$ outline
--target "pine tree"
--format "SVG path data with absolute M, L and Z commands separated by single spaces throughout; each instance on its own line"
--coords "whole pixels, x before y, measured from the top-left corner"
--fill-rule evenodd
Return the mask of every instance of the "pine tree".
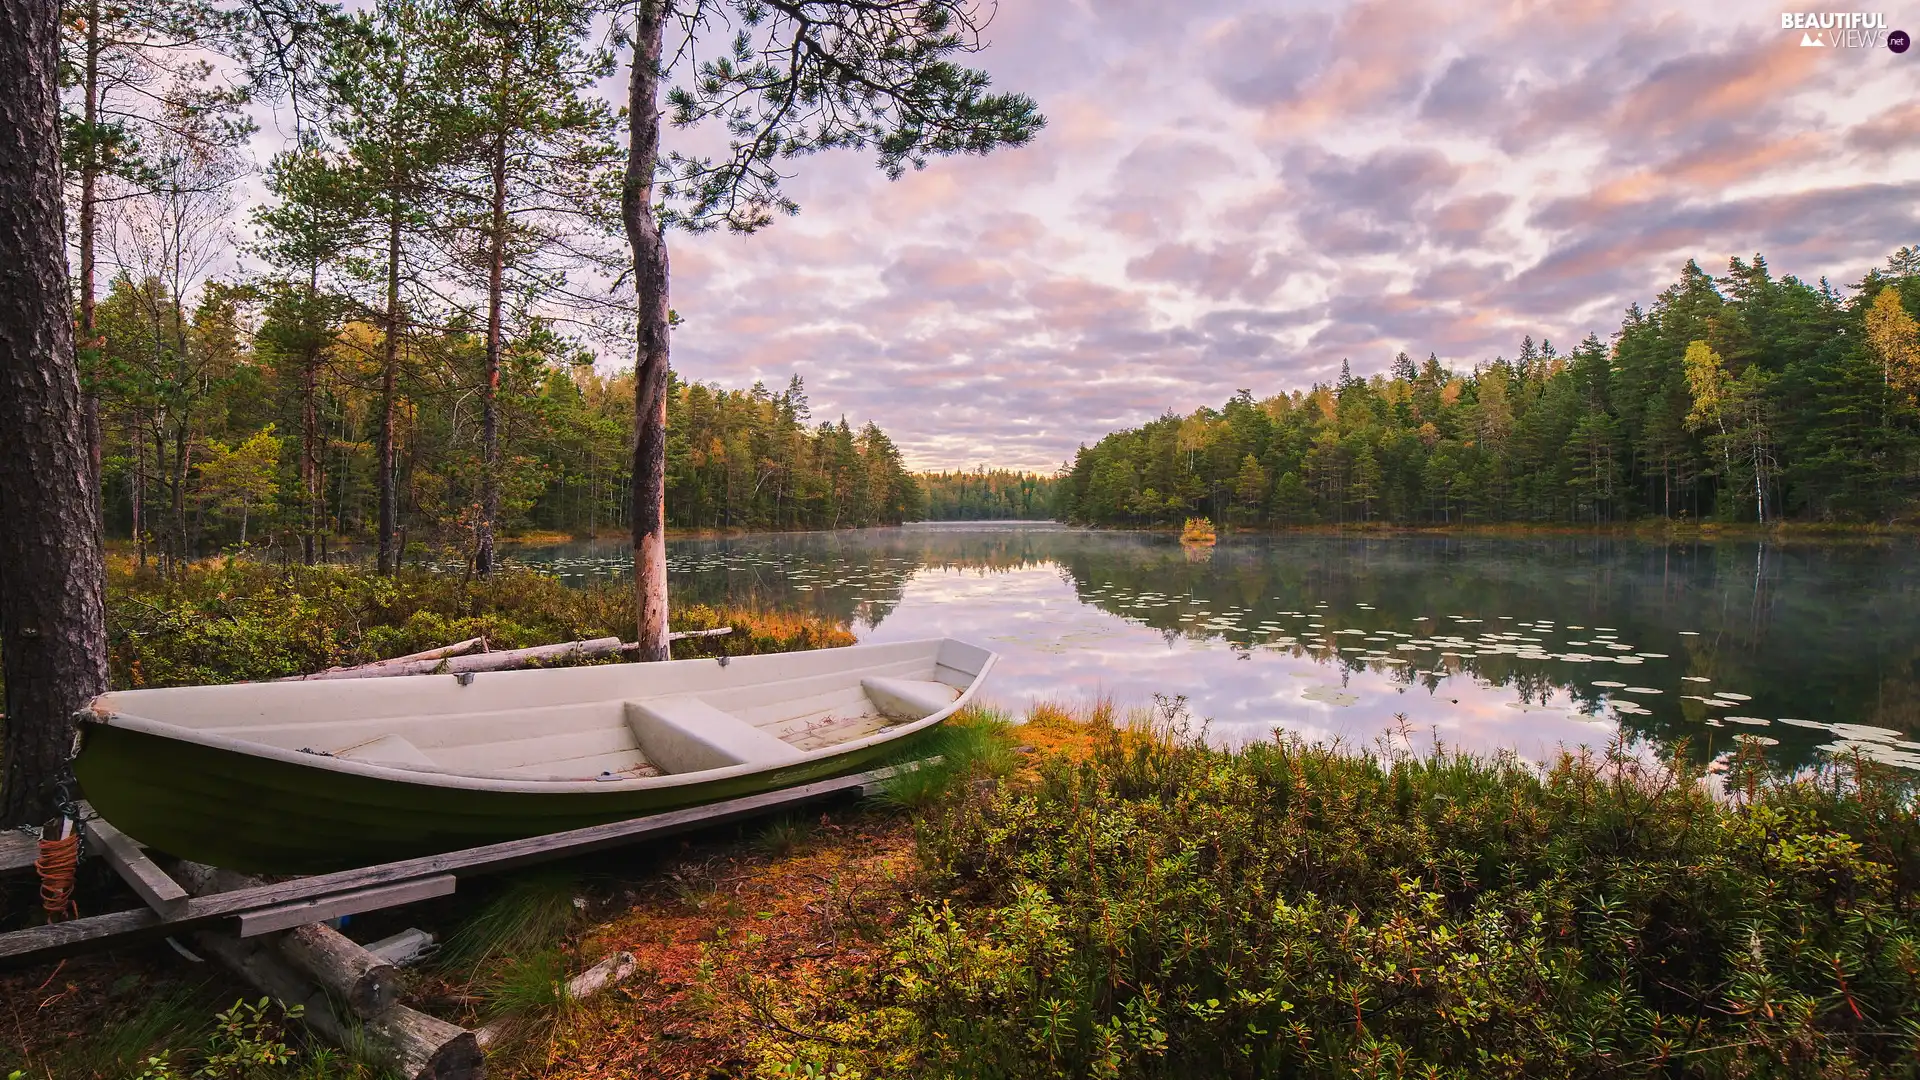
M 354 204 L 363 207 L 369 228 L 355 260 L 381 287 L 380 299 L 366 307 L 381 329 L 376 481 L 378 497 L 377 566 L 382 574 L 397 570 L 398 492 L 396 430 L 403 342 L 418 319 L 409 302 L 430 295 L 418 289 L 422 240 L 444 229 L 443 172 L 457 145 L 450 90 L 457 86 L 445 45 L 457 30 L 450 14 L 422 0 L 384 0 L 335 33 L 327 63 L 327 135 L 347 160 L 344 174 L 358 188 Z
M 589 95 L 592 85 L 612 70 L 612 55 L 586 46 L 593 8 L 576 0 L 481 0 L 463 8 L 464 20 L 441 28 L 453 36 L 435 46 L 447 51 L 447 69 L 459 82 L 449 123 L 457 133 L 448 164 L 466 207 L 454 225 L 464 261 L 484 283 L 485 361 L 480 387 L 482 407 L 480 493 L 475 525 L 475 570 L 484 576 L 494 569 L 494 536 L 501 509 L 500 375 L 510 292 L 528 300 L 569 300 L 567 270 L 582 266 L 611 268 L 611 253 L 577 241 L 611 228 L 617 214 L 607 198 L 615 164 L 613 114 Z
M 668 346 L 668 263 L 664 228 L 756 230 L 799 207 L 782 192 L 781 161 L 840 147 L 875 148 L 883 171 L 894 178 L 938 155 L 987 152 L 1029 142 L 1045 123 L 1031 99 L 1019 94 L 988 94 L 989 76 L 953 60 L 981 46 L 985 13 L 964 0 L 935 0 L 913 5 L 877 5 L 851 0 L 829 0 L 801 9 L 749 0 L 699 0 L 675 7 L 664 0 L 641 0 L 626 36 L 634 44 L 628 100 L 629 148 L 621 199 L 623 222 L 632 252 L 639 327 L 632 519 L 640 659 L 667 658 L 667 622 L 664 539 Z M 673 125 L 687 128 L 716 117 L 729 132 L 729 150 L 719 157 L 667 156 L 659 153 L 659 88 L 671 77 L 670 62 L 691 50 L 665 48 L 669 22 L 676 22 L 690 40 L 710 16 L 724 11 L 742 26 L 725 56 L 701 64 L 693 79 L 667 93 Z M 655 190 L 662 164 L 674 178 Z

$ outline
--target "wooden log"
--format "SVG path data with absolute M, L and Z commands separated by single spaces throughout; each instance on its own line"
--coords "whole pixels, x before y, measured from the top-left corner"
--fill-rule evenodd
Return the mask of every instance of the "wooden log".
M 446 646 L 364 664 L 330 668 L 320 672 L 281 678 L 273 681 L 300 681 L 366 677 L 366 673 L 381 674 L 380 669 L 395 665 L 442 659 L 470 652 L 483 647 L 485 643 L 484 637 L 475 637 Z
M 638 970 L 638 962 L 632 953 L 623 951 L 606 958 L 567 981 L 566 994 L 569 1001 L 579 1001 L 628 979 Z M 510 1028 L 506 1022 L 496 1020 L 474 1030 L 476 1041 L 483 1050 L 497 1042 Z
M 455 674 L 512 669 L 557 660 L 577 660 L 640 650 L 639 643 L 622 643 L 615 636 L 524 648 L 457 656 L 446 650 L 438 650 L 351 667 L 335 668 L 307 675 L 286 677 L 275 681 L 313 681 L 449 673 Z M 733 633 L 731 626 L 704 630 L 677 632 L 669 635 L 669 640 L 718 636 Z M 471 644 L 464 642 L 446 649 L 453 650 Z
M 345 1047 L 351 1040 L 367 1048 L 378 1064 L 412 1080 L 484 1080 L 484 1053 L 472 1032 L 402 1005 L 394 1005 L 379 1015 L 348 1024 L 336 1013 L 325 992 L 302 976 L 277 950 L 215 932 L 200 932 L 193 937 L 196 945 L 284 1006 L 302 1006 L 302 1022 L 327 1039 Z
M 595 639 L 452 657 L 391 663 L 367 667 L 331 670 L 297 678 L 304 680 L 352 679 L 445 673 L 463 673 L 503 670 L 556 660 L 582 659 L 613 654 L 619 651 L 621 644 L 617 636 Z
M 684 639 L 692 639 L 728 635 L 732 633 L 734 628 L 729 626 L 710 629 L 674 632 L 667 634 L 669 642 Z M 641 644 L 637 642 L 622 644 L 621 652 L 635 652 L 640 650 Z
M 352 1013 L 367 1020 L 384 1014 L 396 1004 L 399 979 L 396 968 L 330 927 L 317 923 L 296 926 L 275 938 L 262 939 L 278 948 L 283 957 L 346 1003 Z M 177 877 L 196 895 L 206 895 L 264 884 L 258 879 L 192 862 L 182 862 L 176 870 Z
M 472 652 L 476 650 L 485 651 L 485 637 L 475 637 L 449 645 L 375 662 L 371 666 L 443 658 Z
M 632 953 L 623 951 L 606 958 L 569 980 L 567 989 L 570 1000 L 581 1000 L 629 978 L 638 968 L 637 960 Z
M 380 1017 L 397 1004 L 398 976 L 396 968 L 339 933 L 318 923 L 288 931 L 276 942 L 280 952 L 299 969 L 313 976 L 324 985 L 344 986 L 341 998 L 355 1015 L 364 1018 Z

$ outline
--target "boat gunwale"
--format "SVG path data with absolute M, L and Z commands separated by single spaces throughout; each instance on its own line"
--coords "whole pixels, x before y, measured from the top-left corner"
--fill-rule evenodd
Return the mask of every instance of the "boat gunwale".
M 82 723 L 117 728 L 297 766 L 420 786 L 462 790 L 552 794 L 627 792 L 688 786 L 800 766 L 896 740 L 933 726 L 967 705 L 998 659 L 997 654 L 983 648 L 984 660 L 956 699 L 946 707 L 923 718 L 843 743 L 802 752 L 801 758 L 771 764 L 751 762 L 717 769 L 616 779 L 561 780 L 513 780 L 462 773 L 401 768 L 306 751 L 284 749 L 121 712 L 97 710 L 92 702 L 75 717 Z M 939 645 L 958 639 L 934 638 L 884 644 L 891 646 L 920 644 Z M 393 676 L 397 678 L 458 678 L 446 674 Z M 934 650 L 936 666 L 941 650 Z M 557 672 L 570 669 L 544 669 Z

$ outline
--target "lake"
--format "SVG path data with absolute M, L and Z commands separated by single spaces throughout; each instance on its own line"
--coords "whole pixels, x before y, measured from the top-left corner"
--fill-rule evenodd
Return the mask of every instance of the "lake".
M 1046 523 L 923 523 L 898 528 L 681 541 L 669 544 L 670 594 L 680 602 L 731 603 L 806 610 L 847 622 L 864 642 L 953 635 L 994 649 L 1002 658 L 983 691 L 989 702 L 1017 710 L 1038 699 L 1075 703 L 1107 695 L 1123 706 L 1151 706 L 1155 695 L 1182 696 L 1219 742 L 1268 737 L 1275 727 L 1304 737 L 1373 746 L 1404 715 L 1413 741 L 1547 759 L 1563 746 L 1603 746 L 1617 733 L 1656 749 L 1686 738 L 1696 761 L 1726 754 L 1742 739 L 1760 740 L 1771 761 L 1791 767 L 1855 746 L 1887 763 L 1920 770 L 1920 547 L 1911 539 L 1864 542 L 1651 542 L 1593 535 L 1514 539 L 1466 537 L 1230 536 L 1211 549 L 1185 549 L 1170 536 L 1082 530 Z M 577 581 L 631 572 L 626 542 L 512 549 L 510 557 Z

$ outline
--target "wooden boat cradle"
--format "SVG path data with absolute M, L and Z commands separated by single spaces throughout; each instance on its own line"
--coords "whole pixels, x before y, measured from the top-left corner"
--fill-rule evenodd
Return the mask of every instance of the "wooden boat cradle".
M 654 839 L 837 798 L 870 796 L 910 763 L 623 821 L 196 897 L 191 896 L 134 842 L 97 815 L 86 814 L 84 824 L 90 844 L 148 906 L 0 933 L 0 967 L 19 967 L 97 948 L 171 936 L 193 929 L 223 926 L 242 938 L 452 894 L 460 877 L 489 874 Z M 31 840 L 15 832 L 0 843 L 0 871 L 31 867 L 35 848 Z
M 383 1066 L 411 1080 L 485 1080 L 487 1048 L 498 1033 L 487 1027 L 470 1031 L 398 1003 L 388 959 L 322 925 L 322 920 L 397 906 L 454 892 L 458 877 L 503 871 L 842 797 L 870 796 L 897 774 L 937 760 L 930 759 L 625 821 L 339 872 L 194 895 L 150 860 L 140 846 L 82 805 L 87 841 L 146 903 L 147 907 L 0 934 L 0 967 L 14 967 L 113 944 L 179 934 L 284 1004 L 304 1007 L 303 1022 L 329 1040 L 357 1037 Z M 637 967 L 631 954 L 612 955 L 567 983 L 568 997 L 579 997 L 611 984 Z M 30 867 L 35 844 L 17 832 L 0 836 L 0 871 Z M 197 864 L 183 864 L 179 871 L 202 887 L 225 873 Z M 262 935 L 278 932 L 274 945 L 258 945 Z

